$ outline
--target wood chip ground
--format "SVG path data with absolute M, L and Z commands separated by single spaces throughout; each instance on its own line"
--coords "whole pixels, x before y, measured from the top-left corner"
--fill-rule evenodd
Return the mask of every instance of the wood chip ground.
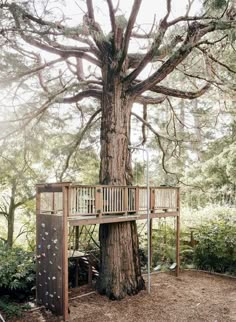
M 97 294 L 91 294 L 88 296 L 76 299 L 70 302 L 70 321 L 87 322 L 209 322 L 236 322 L 236 279 L 232 279 L 198 272 L 183 272 L 178 279 L 173 275 L 165 273 L 155 274 L 151 276 L 151 292 L 150 296 L 146 291 L 141 291 L 138 295 L 126 298 L 120 301 L 111 301 L 105 297 Z M 15 319 L 11 321 L 28 322 L 42 322 L 46 321 L 53 322 L 63 321 L 59 318 L 54 316 L 49 312 L 42 310 L 25 314 L 21 319 Z M 78 290 L 73 290 L 70 294 L 71 297 L 92 291 L 86 286 Z

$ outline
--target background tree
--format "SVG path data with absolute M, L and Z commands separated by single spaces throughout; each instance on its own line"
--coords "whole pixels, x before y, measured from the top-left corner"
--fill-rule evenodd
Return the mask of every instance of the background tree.
M 212 82 L 212 74 L 208 68 L 202 67 L 204 61 L 208 62 L 209 54 L 207 49 L 223 42 L 226 46 L 229 42 L 229 32 L 235 25 L 234 17 L 228 12 L 229 2 L 222 2 L 220 14 L 212 16 L 207 11 L 197 15 L 191 15 L 192 0 L 188 2 L 186 12 L 181 16 L 171 19 L 172 0 L 166 0 L 166 11 L 161 20 L 155 19 L 150 30 L 142 30 L 138 15 L 145 3 L 140 0 L 134 0 L 128 18 L 123 14 L 119 7 L 115 8 L 111 0 L 106 1 L 110 25 L 109 30 L 96 20 L 99 13 L 94 8 L 92 0 L 88 0 L 78 8 L 83 15 L 78 25 L 70 26 L 60 10 L 61 2 L 54 11 L 49 2 L 39 1 L 36 8 L 34 1 L 27 1 L 20 5 L 14 2 L 3 1 L 1 5 L 2 42 L 10 46 L 11 50 L 22 55 L 25 69 L 17 76 L 23 79 L 30 78 L 44 90 L 29 111 L 19 110 L 24 126 L 28 126 L 32 120 L 39 120 L 50 106 L 62 107 L 66 104 L 76 104 L 85 98 L 93 98 L 100 101 L 100 105 L 89 119 L 92 123 L 100 112 L 101 116 L 100 151 L 100 184 L 123 185 L 132 183 L 131 156 L 129 148 L 131 136 L 130 131 L 130 123 L 133 104 L 138 103 L 145 106 L 162 103 L 169 97 L 178 97 L 182 99 L 194 99 L 206 93 Z M 138 256 L 138 240 L 136 223 L 134 221 L 123 223 L 100 225 L 101 264 L 100 269 L 99 291 L 114 299 L 122 298 L 127 294 L 135 294 L 144 287 Z M 174 87 L 170 87 L 168 81 L 174 71 L 187 59 L 191 59 L 199 49 L 202 53 L 200 67 L 205 77 L 201 77 L 196 85 L 188 89 Z M 151 130 L 158 137 L 176 143 L 176 137 L 172 134 L 164 137 L 150 125 L 145 118 L 137 117 L 141 122 Z M 147 68 L 155 62 L 155 69 L 147 73 Z M 209 37 L 213 32 L 216 38 L 213 42 Z M 14 81 L 14 75 L 10 75 L 9 81 Z M 43 52 L 49 57 L 45 60 Z

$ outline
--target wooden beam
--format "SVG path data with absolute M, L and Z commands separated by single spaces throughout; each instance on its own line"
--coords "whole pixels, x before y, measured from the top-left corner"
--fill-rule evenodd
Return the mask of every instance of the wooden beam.
M 178 188 L 177 195 L 177 201 L 178 215 L 176 219 L 176 274 L 177 278 L 179 276 L 180 266 L 180 192 Z
M 155 211 L 155 189 L 151 188 L 150 189 L 150 209 L 152 213 Z
M 59 186 L 46 186 L 44 187 L 38 187 L 38 192 L 41 193 L 45 193 L 49 192 L 51 193 L 58 192 L 62 192 L 63 187 Z
M 38 187 L 36 187 L 36 258 L 38 254 L 38 246 L 40 243 L 40 236 L 39 236 L 37 228 L 40 224 L 39 215 L 40 217 L 40 202 L 41 204 L 40 196 L 41 198 L 39 191 L 38 192 Z M 36 265 L 36 300 L 37 304 L 42 305 L 42 303 L 40 303 L 38 293 L 38 289 L 37 285 L 39 284 L 38 280 L 38 276 L 39 270 L 37 263 Z
M 68 193 L 68 187 L 64 186 L 63 189 L 63 243 L 62 247 L 63 265 L 62 270 L 63 268 L 63 282 L 62 280 L 63 286 L 63 315 L 64 321 L 68 321 L 69 316 L 68 313 L 69 309 L 68 302 L 68 225 L 67 227 L 68 223 L 67 221 L 69 208 Z
M 153 224 L 153 220 L 151 217 L 150 222 L 150 245 L 149 243 L 150 251 L 150 265 L 152 268 L 152 257 L 153 253 L 152 244 L 152 232 Z
M 67 187 L 71 185 L 73 183 L 69 182 L 65 182 L 61 183 L 50 183 L 38 184 L 37 183 L 36 188 L 39 193 L 48 192 L 62 192 L 63 187 L 67 186 Z
M 98 215 L 99 218 L 101 218 L 103 209 L 103 197 L 102 188 L 101 186 L 97 186 L 96 188 L 95 195 L 95 210 Z
M 137 187 L 139 186 L 135 187 L 135 210 L 137 214 L 139 211 L 139 187 Z
M 114 216 L 104 215 L 101 217 L 90 216 L 76 217 L 77 216 L 69 217 L 68 220 L 69 224 L 73 226 L 87 225 L 96 224 L 110 223 L 123 222 L 138 220 L 146 220 L 147 218 L 147 214 L 131 215 L 128 214 L 127 216 Z M 165 217 L 163 218 L 170 217 L 177 217 L 179 213 L 175 212 L 166 212 L 164 213 L 152 213 L 150 214 L 150 218 L 160 218 Z
M 128 198 L 128 187 L 125 187 L 124 192 L 124 210 L 127 215 L 128 213 L 127 214 L 128 211 L 128 201 L 129 203 Z

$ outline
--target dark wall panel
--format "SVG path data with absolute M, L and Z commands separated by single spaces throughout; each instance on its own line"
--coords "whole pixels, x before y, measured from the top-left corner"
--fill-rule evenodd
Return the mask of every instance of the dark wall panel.
M 37 247 L 37 265 L 36 269 L 37 275 L 36 281 L 37 303 L 44 306 L 59 315 L 63 315 L 63 258 L 62 254 L 63 236 L 63 217 L 59 215 L 49 215 L 39 214 L 37 217 L 37 229 L 36 233 Z

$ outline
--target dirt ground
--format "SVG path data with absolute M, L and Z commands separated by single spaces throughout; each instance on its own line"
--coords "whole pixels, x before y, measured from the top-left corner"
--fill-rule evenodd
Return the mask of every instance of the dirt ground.
M 236 279 L 233 279 L 197 272 L 184 271 L 178 279 L 173 275 L 165 273 L 155 274 L 151 275 L 151 292 L 150 296 L 146 291 L 141 291 L 138 295 L 126 298 L 120 301 L 110 301 L 105 297 L 94 293 L 87 296 L 70 301 L 70 321 L 87 322 L 160 322 L 227 322 L 236 321 Z M 54 322 L 58 322 L 62 320 L 55 317 L 49 312 L 42 310 L 24 314 L 24 318 L 13 321 L 26 322 L 41 322 L 45 321 Z M 86 293 L 91 291 L 88 287 L 84 287 L 76 293 Z M 75 296 L 76 292 L 74 290 L 69 296 Z

